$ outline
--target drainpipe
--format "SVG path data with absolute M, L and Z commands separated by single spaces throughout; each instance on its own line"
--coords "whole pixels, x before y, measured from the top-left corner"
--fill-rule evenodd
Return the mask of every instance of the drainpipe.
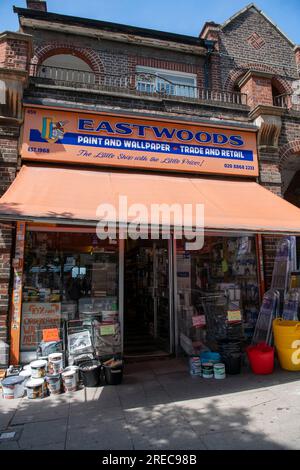
M 204 83 L 205 89 L 209 89 L 210 87 L 210 58 L 214 48 L 215 41 L 204 39 L 204 46 L 206 47 L 207 51 L 204 64 Z

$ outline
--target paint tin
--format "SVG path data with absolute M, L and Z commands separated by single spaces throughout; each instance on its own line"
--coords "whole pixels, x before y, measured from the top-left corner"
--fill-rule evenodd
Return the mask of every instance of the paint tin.
M 214 376 L 214 370 L 213 363 L 209 362 L 207 362 L 202 364 L 202 377 L 205 378 L 213 378 Z
M 199 356 L 191 356 L 189 359 L 189 365 L 190 375 L 194 377 L 199 376 L 201 376 L 201 361 Z
M 24 378 L 24 388 L 26 385 L 27 381 L 31 379 L 31 368 L 27 368 L 29 369 L 24 369 L 20 372 L 19 376 Z
M 43 378 L 39 378 L 35 379 L 33 378 L 26 383 L 26 390 L 28 399 L 40 399 L 44 397 L 45 395 L 45 383 Z
M 37 379 L 45 377 L 46 373 L 47 361 L 45 360 L 37 360 L 30 363 L 31 369 L 31 376 L 33 379 Z
M 222 363 L 216 363 L 218 364 L 214 364 L 214 378 L 217 379 L 225 379 L 226 377 L 225 369 L 225 365 Z
M 62 374 L 62 378 L 65 392 L 77 391 L 78 387 L 78 374 L 77 370 L 70 368 L 70 370 L 64 371 Z
M 24 393 L 24 377 L 16 376 L 10 376 L 5 378 L 4 378 L 1 383 L 2 387 L 2 395 L 4 399 L 14 399 L 23 397 Z
M 53 353 L 48 356 L 48 375 L 55 375 L 60 374 L 63 370 L 63 354 L 61 353 Z
M 56 395 L 61 393 L 61 375 L 59 374 L 55 375 L 51 375 L 46 377 L 46 381 L 48 386 L 48 389 L 51 395 Z
M 75 365 L 71 365 L 73 366 L 69 366 L 65 368 L 63 372 L 66 373 L 64 372 L 72 371 L 76 371 L 76 376 L 77 384 L 79 384 L 80 380 L 80 376 L 79 367 Z

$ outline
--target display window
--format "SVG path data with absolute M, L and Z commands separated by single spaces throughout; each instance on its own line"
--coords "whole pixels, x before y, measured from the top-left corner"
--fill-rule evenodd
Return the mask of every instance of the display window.
M 254 236 L 233 237 L 219 236 L 206 236 L 202 250 L 189 251 L 185 249 L 185 242 L 177 239 L 177 257 L 176 261 L 177 271 L 177 293 L 179 345 L 188 354 L 194 354 L 206 347 L 217 349 L 217 341 L 240 340 L 251 341 L 259 311 L 259 291 L 257 271 L 256 240 Z
M 21 357 L 24 362 L 29 362 L 41 345 L 46 336 L 56 331 L 56 339 L 61 340 L 63 345 L 69 341 L 73 348 L 77 338 L 76 333 L 80 330 L 82 334 L 78 336 L 78 341 L 90 343 L 86 347 L 82 344 L 78 346 L 77 353 L 87 351 L 91 343 L 94 350 L 98 344 L 99 354 L 105 353 L 101 347 L 101 336 L 99 331 L 105 332 L 105 325 L 107 336 L 114 336 L 114 346 L 121 347 L 120 330 L 118 320 L 118 274 L 119 250 L 118 241 L 106 240 L 99 240 L 95 233 L 84 233 L 27 231 L 25 242 L 21 326 Z M 85 333 L 90 328 L 90 340 Z M 98 330 L 92 329 L 98 321 Z M 64 338 L 67 333 L 68 337 Z

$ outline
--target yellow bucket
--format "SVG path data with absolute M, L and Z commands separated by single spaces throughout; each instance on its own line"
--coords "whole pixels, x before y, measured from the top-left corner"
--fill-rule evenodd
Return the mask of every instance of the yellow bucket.
M 273 325 L 274 341 L 278 356 L 281 367 L 286 370 L 293 371 L 300 371 L 300 322 L 295 321 L 283 320 L 280 318 L 273 320 Z
M 273 321 L 273 325 L 274 341 L 276 349 L 293 349 L 299 347 L 293 343 L 297 340 L 300 340 L 300 322 L 294 321 L 284 320 L 279 318 L 274 320 Z M 300 347 L 300 341 L 299 344 Z
M 300 347 L 293 349 L 278 349 L 277 347 L 277 353 L 280 364 L 281 367 L 286 370 L 293 371 L 300 371 Z

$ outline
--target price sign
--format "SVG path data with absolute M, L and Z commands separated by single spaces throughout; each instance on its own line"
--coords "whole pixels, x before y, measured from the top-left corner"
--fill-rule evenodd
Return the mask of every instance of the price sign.
M 43 333 L 43 341 L 45 342 L 58 341 L 60 340 L 58 328 L 53 328 L 51 329 L 44 329 L 42 333 Z
M 242 319 L 241 312 L 240 310 L 231 310 L 227 312 L 227 320 L 229 323 L 240 322 L 241 322 Z
M 103 336 L 110 335 L 114 335 L 115 333 L 115 325 L 113 324 L 111 325 L 104 325 L 100 326 L 100 334 Z

